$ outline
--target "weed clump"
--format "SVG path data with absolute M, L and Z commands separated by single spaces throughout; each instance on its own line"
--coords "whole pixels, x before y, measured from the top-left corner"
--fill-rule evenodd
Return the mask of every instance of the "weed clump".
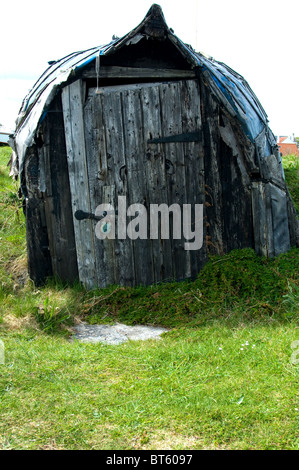
M 196 280 L 161 284 L 147 287 L 126 288 L 114 286 L 87 294 L 84 306 L 87 321 L 93 323 L 118 320 L 132 324 L 136 323 L 157 324 L 172 327 L 183 325 L 196 326 L 213 318 L 233 317 L 237 319 L 254 319 L 266 317 L 286 318 L 290 303 L 292 303 L 292 313 L 296 312 L 296 293 L 298 288 L 299 250 L 294 249 L 274 259 L 263 258 L 257 255 L 253 249 L 235 250 L 224 256 L 213 256 L 206 264 L 199 274 Z

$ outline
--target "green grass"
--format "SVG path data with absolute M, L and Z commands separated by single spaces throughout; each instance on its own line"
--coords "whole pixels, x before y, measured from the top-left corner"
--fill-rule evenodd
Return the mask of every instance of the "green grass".
M 148 287 L 130 288 L 123 288 L 115 286 L 85 294 L 83 309 L 90 323 L 109 322 L 116 319 L 132 324 L 136 323 L 159 324 L 170 327 L 182 326 L 195 327 L 202 326 L 215 319 L 222 319 L 233 324 L 237 321 L 263 321 L 270 318 L 277 320 L 290 319 L 298 313 L 290 305 L 296 305 L 299 300 L 298 282 L 299 262 L 299 249 L 293 249 L 275 259 L 267 259 L 258 257 L 252 249 L 235 250 L 223 257 L 215 256 L 206 264 L 194 282 L 167 283 Z
M 290 363 L 291 347 L 295 332 L 289 325 L 239 326 L 233 329 L 217 323 L 196 330 L 176 329 L 166 334 L 161 341 L 131 342 L 116 346 L 69 343 L 60 338 L 43 335 L 34 331 L 7 333 L 2 336 L 5 343 L 6 365 L 2 366 L 0 392 L 1 414 L 1 444 L 3 449 L 191 449 L 297 449 L 296 430 L 298 412 L 296 367 Z
M 9 172 L 8 164 L 12 152 L 9 147 L 0 147 L 0 248 L 0 282 L 1 286 L 10 286 L 12 291 L 18 285 L 18 281 L 26 277 L 26 253 L 25 230 L 25 221 L 21 201 L 18 196 L 18 183 L 8 176 Z M 19 268 L 23 265 L 23 271 Z
M 212 449 L 298 449 L 298 349 L 299 263 L 299 249 L 294 249 L 272 260 L 260 258 L 250 249 L 238 250 L 222 257 L 212 257 L 194 282 L 171 283 L 131 289 L 115 286 L 87 293 L 80 285 L 69 287 L 53 280 L 37 290 L 26 274 L 26 251 L 24 218 L 20 201 L 17 196 L 17 184 L 8 178 L 7 162 L 10 155 L 9 148 L 0 148 L 0 339 L 3 343 L 5 360 L 0 366 L 0 449 Z M 129 324 L 142 323 L 167 326 L 169 330 L 159 341 L 129 342 L 120 345 L 86 344 L 70 340 L 70 329 L 75 322 L 83 319 L 91 323 L 120 321 Z M 289 157 L 284 162 L 287 181 L 295 203 L 299 179 L 297 159 Z

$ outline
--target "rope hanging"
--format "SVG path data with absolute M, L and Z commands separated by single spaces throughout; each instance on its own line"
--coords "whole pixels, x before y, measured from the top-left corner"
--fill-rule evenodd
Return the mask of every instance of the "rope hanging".
M 98 55 L 96 57 L 95 69 L 96 73 L 96 77 L 97 83 L 96 92 L 97 94 L 100 93 L 99 88 L 99 83 L 100 67 L 100 56 L 101 52 L 99 49 Z

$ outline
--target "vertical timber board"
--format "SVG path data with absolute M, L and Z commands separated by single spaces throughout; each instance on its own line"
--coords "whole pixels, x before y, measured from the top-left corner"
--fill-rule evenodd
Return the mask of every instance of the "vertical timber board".
M 77 80 L 63 89 L 62 94 L 62 99 L 68 166 L 72 205 L 73 216 L 77 210 L 82 210 L 90 213 L 89 184 L 86 157 L 83 112 L 83 106 L 82 85 L 81 80 Z M 80 281 L 88 288 L 94 288 L 97 284 L 92 221 L 88 219 L 80 221 L 73 217 L 79 277 Z
M 248 208 L 251 207 L 251 183 L 249 175 L 252 168 L 252 161 L 248 160 L 248 155 L 246 137 L 238 131 L 237 123 L 232 122 L 234 118 L 229 118 L 221 108 L 219 117 L 220 145 L 220 164 L 222 191 L 223 223 L 223 243 L 226 251 L 228 252 L 234 249 L 239 249 L 253 246 L 252 219 L 252 215 Z
M 126 158 L 122 109 L 122 95 L 121 91 L 112 92 L 107 88 L 100 97 L 101 103 L 104 141 L 105 145 L 103 149 L 104 158 L 107 162 L 107 178 L 106 183 L 114 186 L 114 206 L 118 211 L 118 215 L 116 215 L 116 238 L 114 242 L 114 249 L 113 258 L 115 277 L 115 283 L 133 286 L 135 277 L 134 266 L 134 260 L 132 248 L 132 242 L 126 235 L 126 219 L 122 220 L 120 214 L 120 207 L 118 207 L 118 196 L 123 196 L 128 197 L 127 166 Z M 119 236 L 119 229 L 124 232 L 125 237 Z M 126 206 L 124 210 L 126 214 Z
M 96 96 L 89 96 L 84 106 L 84 120 L 85 142 L 87 161 L 87 165 L 89 184 L 90 212 L 94 214 L 96 209 L 99 204 L 103 203 L 103 185 L 107 185 L 107 164 L 105 160 L 103 163 L 103 154 L 101 146 L 102 138 L 99 140 L 103 126 L 102 121 L 101 109 L 96 113 L 98 103 L 95 100 Z M 97 221 L 91 219 L 92 231 L 91 237 L 94 239 L 95 261 L 95 266 L 97 282 L 98 287 L 105 287 L 107 278 L 107 265 L 105 257 L 104 243 L 96 238 L 95 230 Z M 105 179 L 103 177 L 105 170 Z M 101 182 L 99 179 L 101 176 Z
M 41 129 L 43 137 L 43 146 L 39 149 L 40 163 L 40 189 L 43 193 L 49 240 L 49 247 L 51 255 L 52 266 L 54 275 L 66 282 L 73 282 L 78 279 L 78 271 L 71 205 L 71 200 L 67 164 L 63 119 L 61 105 L 61 97 L 59 94 L 51 104 L 51 109 L 42 124 Z
M 175 203 L 179 204 L 182 214 L 182 208 L 186 201 L 187 194 L 186 189 L 185 162 L 182 142 L 176 143 L 165 143 L 164 145 L 167 164 L 169 168 L 167 185 L 168 191 L 168 204 L 171 205 Z M 182 82 L 171 82 L 160 85 L 160 97 L 162 121 L 162 132 L 164 136 L 178 135 L 182 133 L 181 105 L 182 91 Z M 173 259 L 175 275 L 176 280 L 180 280 L 191 277 L 191 265 L 190 252 L 184 249 L 183 230 L 181 239 L 173 239 Z M 182 223 L 181 228 L 183 229 Z
M 153 144 L 147 144 L 147 139 L 158 138 L 162 136 L 161 109 L 159 86 L 154 86 L 150 87 L 144 87 L 141 91 L 141 99 L 143 111 L 144 129 L 144 139 L 146 147 L 145 170 L 145 177 L 147 181 L 148 191 L 148 204 L 168 204 L 166 165 L 166 161 L 164 147 L 161 143 Z M 151 246 L 153 262 L 153 274 L 155 283 L 163 280 L 174 281 L 175 275 L 173 268 L 172 251 L 172 242 L 171 238 L 165 240 L 161 239 L 161 222 L 159 217 L 158 226 L 158 239 L 151 239 L 149 242 Z M 148 217 L 150 217 L 150 209 L 148 206 Z
M 144 127 L 140 89 L 127 89 L 122 92 L 123 124 L 123 128 L 125 139 L 125 149 L 127 169 L 128 185 L 128 205 L 135 204 L 142 204 L 147 210 L 147 217 L 148 215 L 149 204 L 145 169 L 145 151 L 144 134 L 143 125 Z M 147 285 L 154 282 L 152 254 L 150 240 L 138 238 L 132 241 L 134 257 L 135 285 Z M 135 213 L 131 221 L 138 217 Z
M 116 239 L 107 237 L 103 240 L 98 240 L 103 246 L 103 252 L 102 267 L 99 266 L 99 270 L 98 272 L 101 276 L 101 282 L 106 285 L 119 284 L 117 266 L 116 243 Z M 108 186 L 103 186 L 102 191 L 102 203 L 112 205 L 115 209 L 115 186 L 112 182 Z M 105 273 L 104 283 L 102 277 L 102 273 Z M 106 220 L 111 220 L 111 216 L 110 214 Z M 113 217 L 114 221 L 115 224 L 115 217 Z M 110 181 L 106 182 L 110 183 Z
M 201 100 L 198 80 L 187 80 L 182 83 L 181 100 L 182 108 L 181 112 L 182 116 L 182 129 L 183 133 L 193 132 L 198 129 L 201 138 L 199 142 L 187 142 L 183 144 L 183 148 L 185 157 L 185 172 L 187 195 L 186 203 L 191 204 L 193 214 L 195 204 L 203 204 L 203 217 L 205 217 L 205 189 L 204 166 L 203 138 L 201 112 Z M 206 224 L 204 219 L 200 221 L 203 233 L 203 246 L 198 250 L 190 251 L 191 263 L 191 277 L 194 278 L 205 263 L 207 258 L 206 242 Z M 192 223 L 192 232 L 195 228 Z
M 49 250 L 49 246 L 47 229 L 44 211 L 44 205 L 41 193 L 38 188 L 38 184 L 39 162 L 38 153 L 35 146 L 33 146 L 25 162 L 26 188 L 27 192 L 26 197 L 26 234 L 28 261 L 28 270 L 30 278 L 34 281 L 37 286 L 42 285 L 46 280 L 48 276 L 52 275 L 52 268 Z
M 266 227 L 265 234 L 266 238 L 266 242 L 268 249 L 268 256 L 271 257 L 275 256 L 274 238 L 273 227 L 272 201 L 271 198 L 271 185 L 268 183 L 262 183 L 264 186 L 264 192 L 265 196 L 264 200 L 265 206 L 265 213 Z
M 89 181 L 90 210 L 94 215 L 99 204 L 110 204 L 115 208 L 115 195 L 113 179 L 110 171 L 111 163 L 108 166 L 108 160 L 110 156 L 107 154 L 106 147 L 105 130 L 103 120 L 103 116 L 101 100 L 103 96 L 94 94 L 89 97 L 84 107 L 84 115 L 85 135 L 87 162 Z M 95 257 L 95 263 L 97 279 L 97 285 L 101 288 L 112 284 L 117 283 L 117 277 L 114 256 L 115 246 L 115 240 L 107 238 L 103 239 L 97 238 L 96 229 L 97 221 L 93 220 L 91 222 L 93 230 L 92 235 L 94 241 Z
M 260 198 L 262 197 L 261 192 L 261 182 L 253 182 L 251 190 L 252 202 L 252 215 L 253 225 L 254 247 L 258 255 L 266 256 L 266 248 L 263 244 L 263 239 L 262 234 L 260 228 L 263 221 L 261 216 L 259 215 L 260 211 Z
M 74 231 L 73 216 L 71 208 L 71 198 L 66 149 L 62 108 L 61 99 L 61 95 L 57 95 L 53 104 L 54 108 L 53 112 L 48 114 L 50 123 L 50 166 L 52 185 L 52 193 L 53 209 L 55 216 L 55 226 L 53 232 L 53 238 L 55 238 L 57 265 L 56 275 L 63 280 L 71 283 L 78 280 L 78 270 Z
M 269 183 L 271 202 L 272 213 L 273 227 L 273 235 L 274 255 L 277 256 L 282 253 L 287 252 L 290 248 L 290 236 L 288 224 L 287 199 L 286 192 L 282 190 L 273 184 Z
M 251 202 L 251 196 L 243 182 L 242 175 L 238 163 L 240 154 L 234 154 L 233 149 L 229 146 L 220 137 L 220 174 L 222 190 L 222 207 L 223 211 L 222 215 L 223 227 L 223 246 L 226 253 L 234 249 L 240 249 L 252 245 L 252 238 L 251 229 L 252 225 L 251 216 L 251 212 L 248 212 Z M 233 134 L 231 134 L 231 140 L 233 140 Z
M 206 218 L 207 229 L 206 242 L 209 253 L 224 254 L 223 239 L 223 228 L 222 215 L 223 211 L 222 202 L 222 190 L 220 176 L 219 145 L 219 138 L 218 123 L 219 109 L 218 105 L 212 97 L 206 85 L 201 81 L 202 116 L 204 139 L 204 161 L 206 206 Z
M 50 150 L 49 135 L 47 123 L 48 120 L 47 117 L 43 124 L 45 124 L 44 129 L 44 143 L 42 147 L 38 149 L 40 165 L 40 178 L 41 176 L 40 186 L 43 196 L 45 211 L 45 216 L 48 234 L 49 245 L 49 249 L 51 257 L 52 270 L 55 277 L 57 274 L 57 269 L 56 238 L 55 223 L 53 220 L 56 216 L 54 210 L 52 192 L 51 176 L 50 157 Z
M 68 170 L 62 109 L 61 96 L 59 93 L 52 104 L 52 112 L 48 114 L 49 123 L 50 153 L 50 170 L 52 186 L 52 201 L 55 218 L 55 226 L 52 234 L 55 241 L 56 250 L 57 268 L 56 275 L 64 281 L 71 282 L 78 280 L 78 270 L 73 219 L 73 215 L 71 209 L 71 197 Z
M 252 182 L 252 213 L 255 250 L 259 255 L 267 257 L 274 256 L 273 231 L 270 188 L 269 185 L 262 182 Z

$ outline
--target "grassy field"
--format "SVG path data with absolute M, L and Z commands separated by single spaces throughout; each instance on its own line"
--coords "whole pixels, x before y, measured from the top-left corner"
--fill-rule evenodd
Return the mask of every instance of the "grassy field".
M 160 449 L 275 449 L 298 449 L 298 374 L 299 352 L 298 316 L 299 306 L 299 249 L 294 249 L 272 260 L 260 258 L 250 249 L 235 251 L 223 257 L 212 257 L 194 282 L 173 283 L 145 288 L 126 289 L 115 286 L 87 293 L 80 285 L 69 287 L 50 279 L 45 287 L 37 289 L 28 278 L 26 268 L 25 226 L 21 203 L 17 196 L 17 183 L 9 179 L 7 165 L 11 149 L 0 147 L 0 414 L 0 449 L 104 449 Z M 92 323 L 121 321 L 130 324 L 141 323 L 166 326 L 171 330 L 159 341 L 129 342 L 120 345 L 88 344 L 70 341 L 72 325 L 83 319 Z M 284 159 L 285 174 L 295 205 L 299 207 L 298 187 L 299 177 L 298 158 L 291 156 Z

